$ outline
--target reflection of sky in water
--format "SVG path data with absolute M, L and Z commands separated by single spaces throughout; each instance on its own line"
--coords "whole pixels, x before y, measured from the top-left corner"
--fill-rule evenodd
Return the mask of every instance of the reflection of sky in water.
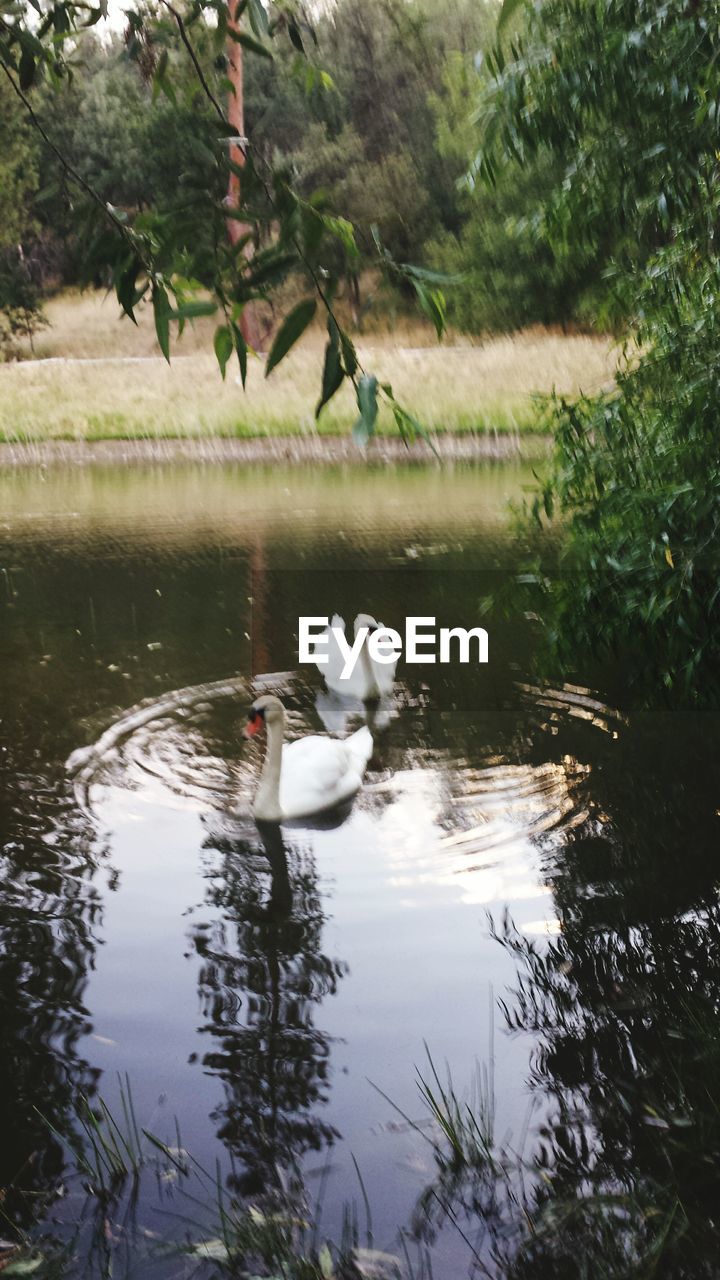
M 356 808 L 364 826 L 364 838 L 376 845 L 384 866 L 383 880 L 400 893 L 395 905 L 402 910 L 419 909 L 429 894 L 439 893 L 468 907 L 523 906 L 515 923 L 528 934 L 555 933 L 558 926 L 543 865 L 543 844 L 588 817 L 575 794 L 578 781 L 589 775 L 590 768 L 565 755 L 559 763 L 522 764 L 492 757 L 482 769 L 444 751 L 407 747 L 393 768 L 374 774 L 372 764 Z M 230 765 L 223 755 L 210 752 L 204 731 L 216 706 L 226 700 L 243 704 L 250 696 L 244 680 L 188 689 L 160 698 L 155 718 L 152 701 L 127 713 L 89 750 L 77 756 L 76 786 L 80 800 L 110 829 L 118 819 L 139 820 L 155 806 L 205 814 L 210 830 L 221 828 L 224 820 L 230 833 L 254 830 L 247 811 L 260 757 L 258 750 Z M 561 715 L 580 718 L 607 732 L 613 716 L 584 690 L 542 692 L 523 686 L 520 691 L 551 712 L 551 722 L 540 727 L 553 729 Z M 292 677 L 286 673 L 256 681 L 255 688 L 274 688 L 292 696 Z M 300 712 L 289 712 L 289 738 L 314 729 Z M 335 838 L 342 847 L 342 827 Z
M 435 671 L 420 683 L 412 671 L 374 716 L 378 751 L 349 819 L 334 829 L 284 829 L 290 880 L 299 903 L 315 902 L 316 937 L 309 949 L 300 912 L 287 928 L 274 930 L 267 903 L 284 897 L 248 812 L 263 746 L 238 740 L 252 688 L 243 677 L 206 684 L 209 673 L 277 669 L 295 663 L 291 618 L 336 607 L 350 618 L 359 599 L 388 622 L 422 604 L 444 624 L 470 624 L 477 598 L 495 583 L 476 576 L 514 559 L 503 528 L 506 495 L 518 482 L 505 468 L 470 474 L 291 475 L 285 495 L 275 472 L 247 477 L 227 470 L 178 471 L 170 489 L 165 473 L 143 472 L 126 484 L 92 470 L 76 478 L 78 518 L 67 519 L 67 486 L 23 481 L 8 496 L 15 541 L 12 609 L 21 643 L 7 651 L 13 685 L 38 689 L 49 707 L 46 757 L 62 759 L 82 743 L 95 742 L 73 756 L 77 807 L 93 820 L 109 874 L 97 927 L 98 951 L 82 997 L 93 1026 L 82 1047 L 111 1103 L 116 1071 L 129 1071 L 140 1120 L 174 1143 L 173 1116 L 180 1116 L 184 1144 L 207 1166 L 241 1148 L 264 1096 L 263 1018 L 270 1009 L 301 1050 L 292 1070 L 319 1088 L 309 1120 L 334 1125 L 344 1138 L 332 1154 L 332 1204 L 358 1198 L 352 1150 L 373 1198 L 378 1236 L 390 1239 L 432 1171 L 427 1149 L 369 1082 L 415 1119 L 421 1114 L 414 1075 L 428 1045 L 438 1063 L 447 1059 L 461 1092 L 476 1059 L 487 1056 L 491 1022 L 496 1022 L 499 1124 L 519 1132 L 526 1114 L 529 1040 L 502 1036 L 492 1001 L 515 980 L 515 960 L 489 936 L 486 916 L 510 908 L 516 923 L 533 934 L 558 928 L 550 889 L 553 860 L 568 827 L 584 813 L 594 747 L 618 722 L 586 689 L 522 690 L 526 643 L 516 627 L 496 645 L 490 672 Z M 290 711 L 290 734 L 357 728 L 364 711 L 324 696 L 318 673 L 279 673 L 262 691 L 279 691 Z M 319 1178 L 327 1153 L 309 1150 L 305 1170 Z M 336 989 L 325 987 L 326 963 L 339 965 Z M 59 816 L 58 848 L 67 844 L 67 814 Z M 276 993 L 262 985 L 274 972 Z M 47 513 L 29 522 L 26 510 Z

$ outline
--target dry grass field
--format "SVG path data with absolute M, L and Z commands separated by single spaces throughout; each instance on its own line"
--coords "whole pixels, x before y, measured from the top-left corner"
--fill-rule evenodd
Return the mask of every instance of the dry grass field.
M 320 329 L 311 333 L 266 381 L 262 358 L 251 358 L 247 390 L 243 391 L 232 365 L 223 384 L 212 351 L 213 320 L 194 322 L 175 345 L 170 366 L 158 354 L 151 315 L 145 310 L 137 327 L 119 316 L 115 297 L 100 292 L 59 296 L 47 305 L 48 327 L 39 332 L 26 359 L 0 366 L 0 441 L 67 439 L 238 437 L 347 432 L 355 415 L 352 392 L 345 388 L 315 421 L 324 336 Z M 537 429 L 538 415 L 534 396 L 555 390 L 567 394 L 594 390 L 613 381 L 618 352 L 604 338 L 537 331 L 473 342 L 451 337 L 439 346 L 428 329 L 418 327 L 383 336 L 356 337 L 362 366 L 393 386 L 397 399 L 434 431 L 516 432 Z M 380 430 L 394 430 L 391 421 L 381 421 Z

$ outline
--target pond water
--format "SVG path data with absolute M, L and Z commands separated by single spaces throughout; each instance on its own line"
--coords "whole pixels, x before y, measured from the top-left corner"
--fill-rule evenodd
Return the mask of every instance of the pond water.
M 630 712 L 616 673 L 600 675 L 580 656 L 571 680 L 541 686 L 533 670 L 537 626 L 521 612 L 483 617 L 491 641 L 489 665 L 400 666 L 393 696 L 371 718 L 376 745 L 364 786 L 349 814 L 334 824 L 284 826 L 280 839 L 257 830 L 248 813 L 263 748 L 240 737 L 249 703 L 260 691 L 278 692 L 289 711 L 289 733 L 345 732 L 363 723 L 363 710 L 330 698 L 316 669 L 297 666 L 298 616 L 367 611 L 402 631 L 406 614 L 435 616 L 439 626 L 477 626 L 484 600 L 514 575 L 522 559 L 507 507 L 532 477 L 516 464 L 482 468 L 363 471 L 189 467 L 24 471 L 0 476 L 0 601 L 2 882 L 0 886 L 0 1186 L 9 1220 L 28 1226 L 44 1193 L 64 1187 L 47 1220 L 73 1220 L 84 1190 L 63 1182 L 68 1152 L 53 1132 L 71 1128 L 81 1094 L 103 1099 L 117 1116 L 128 1080 L 138 1123 L 253 1202 L 293 1165 L 322 1201 L 322 1231 L 337 1237 L 350 1204 L 365 1234 L 368 1195 L 374 1245 L 394 1253 L 420 1194 L 436 1174 L 429 1117 L 415 1074 L 449 1070 L 460 1097 L 470 1097 L 481 1062 L 494 1092 L 496 1134 L 546 1148 L 555 1184 L 658 1182 L 677 1200 L 687 1189 L 667 1136 L 702 1095 L 701 1043 L 686 1029 L 705 1013 L 719 979 L 717 718 Z M 463 1275 L 474 1262 L 464 1235 L 493 1274 L 501 1269 L 471 1212 L 461 1232 L 443 1229 L 432 1246 L 436 1276 Z M 187 1210 L 167 1175 L 135 1209 L 141 1232 L 153 1240 L 174 1233 Z M 711 1247 L 696 1222 L 695 1249 Z

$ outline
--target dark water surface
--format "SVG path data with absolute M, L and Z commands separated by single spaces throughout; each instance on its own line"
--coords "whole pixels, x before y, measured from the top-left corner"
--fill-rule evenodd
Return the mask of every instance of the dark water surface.
M 667 1154 L 672 1116 L 691 1115 L 697 1055 L 687 1047 L 686 1022 L 714 1007 L 719 977 L 717 721 L 696 715 L 634 715 L 582 661 L 568 683 L 540 688 L 532 674 L 533 627 L 525 617 L 489 618 L 490 664 L 399 668 L 395 699 L 379 711 L 367 783 L 346 820 L 320 829 L 287 826 L 280 844 L 260 834 L 247 813 L 261 750 L 240 740 L 248 704 L 260 689 L 280 693 L 290 713 L 290 734 L 357 728 L 362 715 L 327 698 L 317 671 L 297 667 L 297 616 L 367 611 L 402 630 L 406 614 L 435 615 L 440 626 L 477 625 L 481 601 L 516 569 L 520 557 L 505 505 L 531 477 L 516 466 L 359 472 L 184 467 L 31 471 L 0 477 L 0 819 L 3 849 L 0 894 L 0 1183 L 11 1220 L 30 1223 L 35 1195 L 62 1184 L 67 1155 L 47 1127 L 67 1128 L 82 1092 L 120 1107 L 118 1075 L 129 1077 L 138 1122 L 248 1196 L 257 1197 L 292 1163 L 323 1191 L 325 1228 L 338 1231 L 346 1202 L 363 1203 L 353 1156 L 371 1200 L 375 1245 L 397 1251 L 397 1232 L 435 1172 L 431 1147 L 389 1104 L 426 1126 L 414 1066 L 427 1070 L 426 1048 L 466 1095 L 478 1060 L 493 1067 L 497 1130 L 545 1142 L 574 1195 L 582 1175 L 658 1180 L 697 1210 L 692 1247 L 704 1250 L 702 1180 Z M 582 1106 L 592 1157 L 579 1146 L 558 1162 L 557 1113 Z M 470 1258 L 459 1235 L 445 1232 L 436 1247 L 436 1275 L 465 1274 Z M 149 1202 L 138 1214 L 147 1230 L 172 1230 Z M 691 1064 L 669 1083 L 663 1052 Z M 547 960 L 527 978 L 528 944 Z M 503 946 L 493 935 L 508 913 L 514 927 Z M 516 1022 L 510 1035 L 498 998 Z M 528 985 L 514 997 L 519 970 Z

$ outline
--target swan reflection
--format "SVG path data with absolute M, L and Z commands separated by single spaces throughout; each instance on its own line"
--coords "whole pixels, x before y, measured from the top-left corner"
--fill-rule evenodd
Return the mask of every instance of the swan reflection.
M 199 985 L 204 1020 L 200 1030 L 212 1042 L 201 1058 L 204 1069 L 222 1079 L 225 1099 L 211 1116 L 233 1160 L 232 1184 L 242 1195 L 259 1195 L 276 1187 L 284 1169 L 296 1169 L 307 1151 L 320 1151 L 332 1143 L 338 1133 L 318 1112 L 328 1102 L 330 1037 L 315 1025 L 318 1008 L 326 997 L 334 995 L 347 966 L 322 952 L 322 935 L 326 919 L 311 848 L 305 840 L 286 841 L 278 824 L 258 823 L 254 840 L 219 840 L 215 847 L 220 859 L 206 870 L 207 886 L 206 901 L 217 914 L 210 930 L 197 930 L 192 939 L 201 962 Z

